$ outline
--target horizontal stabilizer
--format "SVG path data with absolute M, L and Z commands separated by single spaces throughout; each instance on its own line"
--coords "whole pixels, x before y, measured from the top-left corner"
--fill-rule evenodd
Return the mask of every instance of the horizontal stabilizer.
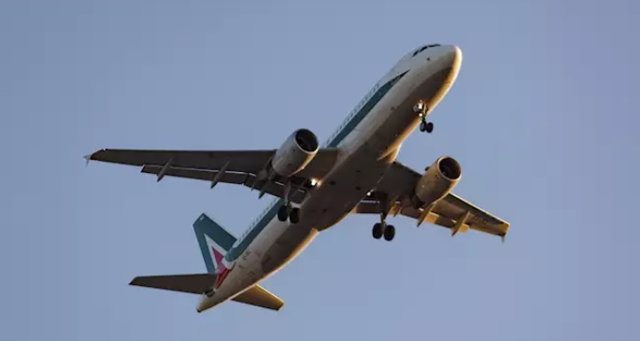
M 151 276 L 142 276 L 134 278 L 130 283 L 130 285 L 174 291 L 197 294 L 202 294 L 211 289 L 215 282 L 216 276 L 212 274 L 188 274 L 184 275 L 173 275 Z
M 233 301 L 247 304 L 261 307 L 274 310 L 278 310 L 284 305 L 284 301 L 259 285 L 255 285 L 246 291 L 232 299 Z

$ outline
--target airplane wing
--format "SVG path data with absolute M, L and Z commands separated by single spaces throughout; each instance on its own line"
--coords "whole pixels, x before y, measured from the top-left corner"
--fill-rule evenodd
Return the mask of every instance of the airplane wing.
M 413 193 L 416 183 L 422 175 L 395 161 L 372 193 L 360 202 L 354 209 L 353 213 L 363 213 L 380 214 L 382 205 L 378 202 L 382 194 L 391 199 L 389 214 L 395 215 L 399 214 L 416 219 L 418 227 L 424 221 L 451 229 L 452 235 L 472 229 L 499 236 L 505 238 L 509 228 L 509 223 L 482 209 L 462 198 L 452 193 L 439 200 L 431 210 L 423 208 L 416 208 L 412 206 L 409 199 Z
M 258 188 L 267 193 L 280 197 L 284 195 L 285 182 L 277 176 L 270 181 L 265 181 L 264 177 L 275 150 L 204 151 L 174 150 L 139 150 L 117 149 L 102 149 L 88 156 L 86 160 L 94 160 L 142 167 L 141 172 L 157 175 L 158 181 L 165 176 L 171 176 L 208 181 L 213 185 L 219 182 L 245 185 L 251 188 Z M 290 180 L 294 189 L 290 199 L 294 202 L 300 202 L 305 196 L 307 180 L 313 178 L 322 178 L 332 168 L 337 156 L 337 148 L 320 149 L 312 161 L 299 173 Z

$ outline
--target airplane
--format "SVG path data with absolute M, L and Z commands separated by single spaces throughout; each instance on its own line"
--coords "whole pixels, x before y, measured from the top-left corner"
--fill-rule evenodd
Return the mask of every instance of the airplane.
M 472 229 L 505 238 L 510 224 L 451 192 L 461 178 L 461 165 L 451 156 L 440 156 L 421 173 L 396 161 L 402 143 L 416 127 L 429 134 L 435 126 L 427 118 L 451 88 L 460 70 L 462 55 L 460 48 L 453 45 L 428 44 L 413 50 L 405 55 L 375 84 L 321 148 L 315 133 L 307 129 L 298 129 L 291 134 L 278 149 L 252 150 L 157 150 L 101 149 L 85 158 L 92 160 L 138 166 L 143 173 L 156 175 L 158 182 L 166 176 L 207 181 L 212 189 L 220 183 L 243 185 L 258 192 L 259 198 L 268 193 L 276 198 L 239 239 L 204 214 L 198 217 L 193 226 L 207 269 L 207 273 L 178 275 L 144 276 L 133 278 L 131 285 L 196 294 L 201 297 L 196 310 L 201 312 L 230 300 L 278 311 L 285 302 L 258 284 L 294 259 L 319 233 L 335 225 L 350 214 L 375 214 L 379 217 L 371 232 L 374 239 L 394 240 L 395 226 L 386 223 L 389 216 L 401 215 L 415 219 L 417 227 L 426 222 L 448 228 L 452 236 Z

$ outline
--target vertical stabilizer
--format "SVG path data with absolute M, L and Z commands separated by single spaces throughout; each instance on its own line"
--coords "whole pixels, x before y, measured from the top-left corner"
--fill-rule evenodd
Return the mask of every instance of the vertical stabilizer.
M 231 248 L 237 239 L 229 233 L 221 226 L 215 222 L 203 213 L 199 217 L 193 224 L 194 229 L 205 263 L 208 272 L 215 274 L 220 273 L 223 269 L 227 267 L 224 263 L 224 257 Z

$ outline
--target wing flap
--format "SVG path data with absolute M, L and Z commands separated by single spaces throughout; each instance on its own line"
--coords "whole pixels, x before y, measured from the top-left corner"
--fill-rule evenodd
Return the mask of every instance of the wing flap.
M 219 173 L 218 171 L 214 171 L 202 169 L 195 169 L 174 167 L 170 167 L 163 173 L 167 176 L 186 178 L 207 181 L 211 182 L 216 178 Z M 223 183 L 238 184 L 243 184 L 247 181 L 249 177 L 253 179 L 256 177 L 251 174 L 247 173 L 229 172 L 225 172 L 220 176 L 219 181 Z M 157 175 L 162 171 L 162 167 L 154 165 L 144 165 L 140 172 L 144 173 Z
M 171 275 L 149 276 L 143 276 L 135 277 L 130 283 L 130 285 L 181 292 L 197 294 L 202 294 L 211 288 L 215 282 L 216 276 L 212 274 L 188 274 L 184 275 Z
M 256 178 L 253 174 L 232 172 L 223 172 L 218 179 L 219 183 L 239 184 L 251 188 L 261 188 L 267 193 L 277 197 L 284 197 L 284 184 L 278 182 L 260 183 L 257 187 L 254 183 Z M 166 176 L 193 179 L 213 182 L 220 172 L 207 170 L 170 167 L 165 170 L 164 175 Z M 302 186 L 297 186 L 296 191 L 291 193 L 290 198 L 293 203 L 300 203 L 304 199 L 306 192 L 306 187 Z M 141 171 L 142 173 L 153 174 L 157 175 L 162 171 L 163 167 L 157 166 L 145 165 Z
M 468 212 L 469 215 L 466 221 L 470 228 L 484 232 L 504 237 L 508 233 L 509 223 L 494 215 L 476 206 L 453 193 L 451 193 L 438 202 L 433 212 L 441 216 L 446 217 L 452 220 L 458 220 Z
M 509 224 L 505 222 L 494 224 L 486 223 L 486 218 L 480 215 L 479 211 L 483 212 L 485 211 L 478 210 L 462 211 L 462 213 L 455 215 L 447 215 L 438 209 L 440 204 L 439 202 L 434 209 L 429 213 L 425 219 L 425 221 L 436 225 L 452 229 L 456 227 L 458 220 L 463 218 L 467 211 L 469 214 L 460 230 L 464 231 L 468 229 L 473 229 L 482 232 L 502 237 L 504 237 L 508 230 Z M 402 208 L 399 214 L 419 220 L 423 212 L 423 208 L 417 209 L 412 207 Z M 487 216 L 495 218 L 489 215 Z
M 273 294 L 259 285 L 256 285 L 237 296 L 232 299 L 233 301 L 250 305 L 261 307 L 268 309 L 274 310 L 278 310 L 284 305 L 284 301 L 277 296 Z

